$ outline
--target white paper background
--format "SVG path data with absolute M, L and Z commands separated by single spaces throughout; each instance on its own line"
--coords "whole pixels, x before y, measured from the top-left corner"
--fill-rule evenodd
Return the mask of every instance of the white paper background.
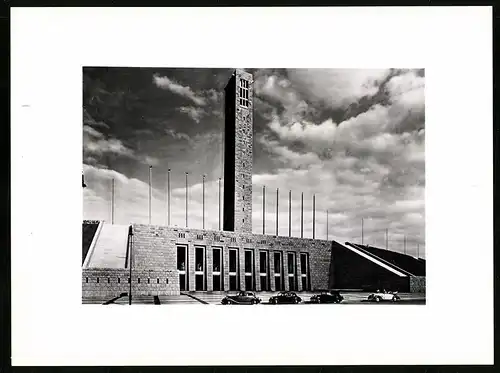
M 126 365 L 305 364 L 489 364 L 493 362 L 492 159 L 492 13 L 490 8 L 302 8 L 148 9 L 36 8 L 12 9 L 12 127 L 12 347 L 13 365 Z M 427 306 L 356 306 L 275 308 L 267 307 L 231 308 L 203 306 L 127 307 L 81 306 L 81 246 L 82 192 L 80 184 L 82 165 L 82 70 L 82 66 L 237 67 L 349 67 L 353 68 L 422 67 L 426 68 L 426 202 Z M 236 45 L 243 39 L 246 44 L 245 54 Z

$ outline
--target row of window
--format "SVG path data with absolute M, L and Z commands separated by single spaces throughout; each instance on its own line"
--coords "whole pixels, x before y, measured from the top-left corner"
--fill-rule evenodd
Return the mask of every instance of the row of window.
M 276 290 L 283 290 L 285 280 L 281 277 L 289 277 L 289 290 L 297 290 L 298 275 L 297 274 L 297 264 L 300 264 L 302 287 L 305 290 L 309 289 L 309 259 L 307 253 L 300 253 L 300 263 L 296 262 L 296 252 L 287 252 L 287 270 L 285 275 L 282 251 L 273 251 L 273 274 Z M 271 280 L 269 251 L 259 251 L 259 261 L 254 261 L 254 249 L 246 249 L 244 252 L 244 262 L 245 290 L 255 290 L 256 276 L 260 276 L 261 290 L 269 290 Z M 205 247 L 195 247 L 194 269 L 195 283 L 195 291 L 205 291 L 207 287 L 206 258 Z M 223 269 L 224 263 L 221 248 L 213 248 L 212 265 L 212 272 L 213 290 L 217 291 L 223 289 Z M 177 267 L 181 291 L 189 290 L 187 260 L 187 246 L 177 246 Z M 240 277 L 239 270 L 238 249 L 229 249 L 228 267 L 229 279 L 229 290 L 239 290 Z M 255 267 L 258 267 L 258 273 L 256 273 Z
M 100 279 L 98 276 L 96 279 L 96 283 L 100 283 Z M 148 278 L 147 281 L 148 284 L 150 284 L 152 279 Z M 161 279 L 157 278 L 156 281 L 157 284 L 159 284 Z M 121 280 L 118 276 L 117 281 L 117 283 L 121 283 Z M 137 283 L 141 283 L 141 279 L 139 278 L 137 278 Z M 111 282 L 109 276 L 107 279 L 107 283 L 109 283 Z M 90 278 L 86 277 L 86 283 L 89 283 L 89 279 Z M 127 278 L 127 283 L 130 283 L 130 278 L 131 277 Z M 169 278 L 165 279 L 165 283 L 168 284 L 168 279 Z

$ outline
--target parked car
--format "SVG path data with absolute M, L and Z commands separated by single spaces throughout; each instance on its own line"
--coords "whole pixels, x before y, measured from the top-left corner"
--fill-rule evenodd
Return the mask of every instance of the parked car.
M 275 296 L 274 296 L 269 299 L 269 303 L 274 304 L 297 304 L 301 302 L 302 300 L 296 293 L 288 291 L 284 291 L 286 292 L 280 292 Z
M 221 300 L 222 305 L 241 304 L 259 304 L 262 300 L 256 296 L 253 292 L 244 291 L 240 291 L 235 295 L 229 295 L 225 297 Z
M 368 300 L 371 301 L 375 302 L 388 301 L 396 302 L 402 299 L 400 297 L 396 292 L 387 292 L 383 291 L 385 292 L 377 292 L 373 293 L 368 296 Z
M 344 298 L 343 297 L 340 293 L 339 291 L 323 291 L 319 294 L 316 294 L 311 297 L 310 300 L 311 303 L 338 303 L 342 302 Z

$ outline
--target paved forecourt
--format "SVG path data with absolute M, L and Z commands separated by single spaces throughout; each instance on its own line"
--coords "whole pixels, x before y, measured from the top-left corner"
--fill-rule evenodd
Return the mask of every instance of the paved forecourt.
M 192 293 L 182 293 L 179 295 L 167 296 L 163 295 L 157 296 L 142 296 L 132 297 L 132 304 L 171 305 L 221 305 L 221 300 L 227 295 L 237 294 L 236 292 L 222 293 L 217 292 L 213 293 L 207 292 L 194 292 Z M 376 304 L 367 300 L 369 292 L 341 292 L 344 299 L 343 304 Z M 425 294 L 421 293 L 398 293 L 402 300 L 396 303 L 386 302 L 382 302 L 379 304 L 425 304 Z M 104 299 L 88 299 L 83 301 L 84 304 L 102 304 L 108 301 L 112 304 L 121 305 L 128 305 L 129 301 L 128 297 L 124 296 L 114 300 Z M 269 305 L 269 298 L 279 293 L 277 292 L 260 292 L 255 294 L 262 300 L 261 305 Z M 302 298 L 302 302 L 298 305 L 305 305 L 310 304 L 310 297 L 318 293 L 308 292 L 301 292 L 297 294 Z

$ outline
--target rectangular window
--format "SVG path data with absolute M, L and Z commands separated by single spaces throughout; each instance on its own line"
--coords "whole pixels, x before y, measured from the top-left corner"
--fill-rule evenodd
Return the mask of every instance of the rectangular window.
M 245 250 L 245 273 L 251 273 L 252 271 L 252 251 L 248 250 Z
M 306 273 L 307 271 L 307 254 L 305 253 L 301 253 L 301 271 L 302 273 Z
M 302 290 L 310 290 L 309 271 L 309 261 L 308 254 L 306 253 L 300 253 L 301 276 Z
M 260 251 L 259 256 L 259 267 L 260 279 L 261 291 L 267 291 L 269 290 L 269 286 L 268 265 L 268 253 L 265 251 Z
M 254 281 L 253 272 L 253 250 L 245 250 L 245 255 L 244 259 L 245 259 L 244 263 L 245 267 L 245 290 L 253 290 L 254 286 L 253 285 Z
M 236 291 L 238 287 L 237 285 L 236 276 L 230 276 L 229 284 L 230 286 L 230 291 Z
M 281 253 L 277 252 L 275 252 L 274 255 L 274 270 L 275 274 L 281 274 Z
M 186 246 L 177 246 L 177 268 L 179 277 L 179 281 L 180 291 L 186 291 L 188 287 L 187 286 L 187 266 L 186 253 L 187 249 Z
M 249 82 L 243 79 L 240 79 L 239 96 L 240 105 L 244 107 L 248 107 L 249 105 L 249 95 L 248 90 L 249 86 Z
M 235 250 L 230 250 L 229 253 L 229 272 L 231 273 L 235 273 L 237 270 L 237 251 Z
M 280 276 L 275 276 L 275 290 L 278 291 L 282 290 L 281 287 L 281 280 Z
M 281 252 L 275 252 L 274 255 L 274 272 L 275 290 L 278 291 L 283 290 L 283 285 L 282 287 L 283 282 L 281 278 L 282 268 L 282 256 Z
M 288 273 L 290 274 L 294 274 L 295 272 L 295 267 L 294 263 L 295 259 L 294 253 L 288 253 L 288 258 L 287 256 L 288 262 Z
M 261 251 L 260 254 L 260 273 L 263 274 L 261 273 L 267 274 L 267 252 Z
M 297 290 L 296 279 L 296 275 L 295 277 L 296 272 L 295 267 L 295 253 L 291 252 L 290 251 L 287 255 L 288 273 L 288 278 L 289 290 L 291 291 L 295 291 Z
M 205 289 L 205 247 L 195 247 L 195 291 L 204 291 Z
M 222 281 L 221 283 L 222 275 L 222 266 L 221 249 L 219 248 L 213 248 L 213 290 L 216 291 L 220 291 L 222 288 Z
M 235 291 L 239 289 L 238 280 L 239 276 L 238 275 L 238 250 L 236 249 L 230 249 L 229 252 L 229 290 L 231 291 Z

